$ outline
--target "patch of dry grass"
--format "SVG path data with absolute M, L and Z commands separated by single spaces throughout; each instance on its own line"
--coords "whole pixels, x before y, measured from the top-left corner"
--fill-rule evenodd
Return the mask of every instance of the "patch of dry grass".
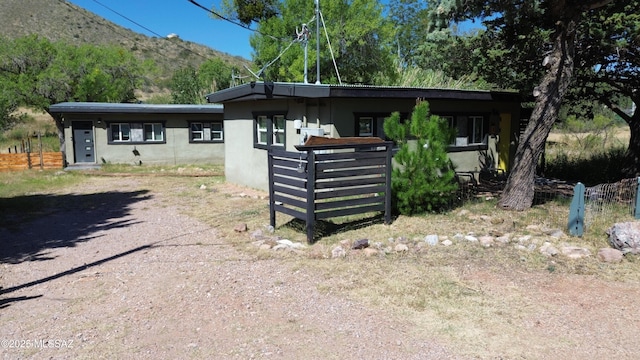
M 267 193 L 230 184 L 212 167 L 203 172 L 197 168 L 145 168 L 129 172 L 130 176 L 140 176 L 150 190 L 160 195 L 167 204 L 216 228 L 224 240 L 257 259 L 278 258 L 291 271 L 306 269 L 317 276 L 319 291 L 346 297 L 401 317 L 413 324 L 412 331 L 427 337 L 436 337 L 455 346 L 457 351 L 480 359 L 500 353 L 505 358 L 521 357 L 525 354 L 535 354 L 535 347 L 544 345 L 547 340 L 540 332 L 530 332 L 526 326 L 540 309 L 551 305 L 531 303 L 530 293 L 532 286 L 528 281 L 549 281 L 575 275 L 586 275 L 609 281 L 640 282 L 640 262 L 631 256 L 619 264 L 607 264 L 597 261 L 594 256 L 575 261 L 561 256 L 549 258 L 536 251 L 523 251 L 514 247 L 518 237 L 530 235 L 538 239 L 538 246 L 546 239 L 536 229 L 545 228 L 566 230 L 568 207 L 566 202 L 546 202 L 521 213 L 497 210 L 495 200 L 469 203 L 448 213 L 395 218 L 390 226 L 378 221 L 362 226 L 347 226 L 358 221 L 359 217 L 339 219 L 326 226 L 343 226 L 340 231 L 331 232 L 301 252 L 261 250 L 251 243 L 250 233 L 270 225 Z M 345 258 L 331 259 L 331 250 L 339 244 L 365 238 L 389 247 L 396 243 L 401 236 L 411 248 L 409 252 L 382 251 L 368 258 L 360 251 L 349 251 Z M 457 233 L 480 236 L 495 233 L 511 234 L 512 243 L 500 246 L 484 247 L 477 243 L 456 240 L 451 246 L 425 246 L 423 237 L 432 233 L 450 239 Z M 306 234 L 297 222 L 278 212 L 274 236 L 306 244 Z M 605 235 L 599 231 L 587 233 L 583 238 L 565 238 L 556 241 L 558 245 L 565 242 L 587 247 L 594 255 L 598 248 L 608 246 Z M 106 173 L 118 174 L 128 170 L 120 167 L 106 168 Z M 246 224 L 249 231 L 237 232 L 233 229 L 240 224 Z M 156 176 L 160 172 L 171 176 Z

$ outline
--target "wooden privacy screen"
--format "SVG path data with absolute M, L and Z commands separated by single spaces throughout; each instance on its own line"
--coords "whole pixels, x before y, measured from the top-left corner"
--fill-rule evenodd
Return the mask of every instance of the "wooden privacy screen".
M 53 152 L 31 153 L 20 153 L 0 154 L 0 171 L 8 171 L 25 170 L 34 168 L 43 169 L 62 169 L 64 165 L 62 152 Z
M 269 188 L 270 222 L 273 227 L 276 221 L 275 215 L 276 211 L 306 221 L 307 242 L 313 242 L 315 221 L 323 219 L 374 212 L 384 212 L 386 224 L 391 223 L 391 174 L 392 142 L 378 140 L 371 143 L 334 143 L 319 145 L 295 146 L 301 152 L 290 152 L 282 150 L 270 149 L 268 154 L 269 168 Z

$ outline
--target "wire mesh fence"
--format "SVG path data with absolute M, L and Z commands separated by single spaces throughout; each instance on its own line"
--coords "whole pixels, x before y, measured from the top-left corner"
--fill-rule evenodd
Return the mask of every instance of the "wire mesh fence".
M 636 213 L 636 203 L 638 184 L 638 178 L 631 178 L 629 179 L 624 179 L 618 182 L 601 184 L 585 188 L 584 195 L 584 222 L 586 228 L 595 227 L 602 221 L 609 221 L 614 218 L 618 221 L 632 220 Z
M 638 189 L 640 185 L 640 178 L 631 178 L 612 183 L 608 183 L 585 187 L 583 184 L 539 177 L 535 177 L 535 186 L 534 205 L 554 203 L 562 208 L 566 208 L 567 212 L 562 211 L 562 215 L 555 213 L 548 216 L 568 216 L 567 223 L 567 229 L 571 235 L 582 236 L 585 231 L 598 231 L 609 227 L 618 222 L 631 221 L 640 217 L 640 199 L 638 199 Z M 499 197 L 505 185 L 504 179 L 481 179 L 477 181 L 461 181 L 458 193 L 459 204 Z M 538 219 L 539 223 L 552 222 L 548 219 Z

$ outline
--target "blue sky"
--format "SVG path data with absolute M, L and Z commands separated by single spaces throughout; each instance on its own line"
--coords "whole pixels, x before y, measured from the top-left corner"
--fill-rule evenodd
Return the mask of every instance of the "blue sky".
M 236 56 L 241 56 L 250 60 L 252 49 L 249 43 L 249 37 L 254 32 L 223 20 L 214 20 L 208 12 L 196 6 L 187 0 L 67 0 L 72 3 L 123 27 L 151 37 L 165 36 L 172 33 L 178 34 L 184 40 L 206 45 L 216 50 Z M 214 5 L 219 6 L 219 0 L 195 0 L 196 2 L 209 9 Z
M 252 49 L 249 43 L 249 38 L 253 31 L 223 20 L 214 20 L 209 12 L 195 5 L 187 0 L 66 0 L 121 26 L 145 35 L 155 37 L 163 37 L 173 33 L 178 35 L 184 40 L 206 45 L 216 50 L 236 56 L 241 56 L 250 60 Z M 214 5 L 219 8 L 220 0 L 193 0 L 209 10 Z M 461 25 L 463 31 L 480 25 L 469 22 Z

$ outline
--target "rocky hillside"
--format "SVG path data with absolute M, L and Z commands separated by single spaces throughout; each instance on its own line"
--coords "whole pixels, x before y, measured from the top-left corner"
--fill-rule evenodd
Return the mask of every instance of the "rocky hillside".
M 162 92 L 166 81 L 176 69 L 190 65 L 197 66 L 207 59 L 218 57 L 224 61 L 239 68 L 246 64 L 250 64 L 249 60 L 217 51 L 206 46 L 176 38 L 171 39 L 147 36 L 122 27 L 99 16 L 64 0 L 1 0 L 0 11 L 0 35 L 15 38 L 31 34 L 36 34 L 54 41 L 67 41 L 74 44 L 90 43 L 95 44 L 115 44 L 131 51 L 142 60 L 152 59 L 159 68 L 158 74 L 149 74 L 150 86 L 142 91 L 146 93 Z

